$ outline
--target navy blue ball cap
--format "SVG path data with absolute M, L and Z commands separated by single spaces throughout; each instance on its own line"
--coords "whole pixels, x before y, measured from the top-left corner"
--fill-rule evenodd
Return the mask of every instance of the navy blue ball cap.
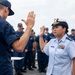
M 0 4 L 4 5 L 4 6 L 8 7 L 9 11 L 9 15 L 7 16 L 14 15 L 14 13 L 12 9 L 11 8 L 11 3 L 7 0 L 0 0 Z
M 22 23 L 18 23 L 18 26 L 21 27 L 22 27 Z
M 52 27 L 58 26 L 62 26 L 68 29 L 68 25 L 66 21 L 57 19 L 54 19 L 54 24 L 53 22 Z
M 75 31 L 75 29 L 71 29 L 71 31 Z
M 45 28 L 45 30 L 50 30 L 47 28 Z
M 22 29 L 24 29 L 22 23 L 18 23 L 18 27 L 22 27 Z

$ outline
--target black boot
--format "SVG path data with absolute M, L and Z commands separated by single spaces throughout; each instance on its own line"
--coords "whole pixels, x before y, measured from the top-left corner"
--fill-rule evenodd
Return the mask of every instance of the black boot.
M 23 75 L 21 71 L 20 70 L 16 70 L 16 71 L 15 75 Z
M 33 71 L 34 69 L 30 67 L 28 69 Z
M 19 71 L 26 73 L 26 70 L 22 69 Z

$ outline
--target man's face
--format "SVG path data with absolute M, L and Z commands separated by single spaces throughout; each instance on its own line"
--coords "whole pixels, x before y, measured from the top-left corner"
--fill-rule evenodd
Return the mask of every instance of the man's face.
M 9 13 L 9 11 L 8 7 L 4 7 L 3 12 L 3 18 L 6 19 Z
M 56 37 L 60 36 L 64 34 L 65 34 L 66 28 L 64 28 L 60 25 L 58 26 L 53 27 L 52 32 Z
M 34 35 L 34 31 L 31 31 L 31 35 Z
M 48 30 L 45 30 L 45 33 L 48 33 Z
M 71 31 L 71 34 L 74 35 L 75 35 L 75 31 Z
M 18 30 L 20 31 L 24 30 L 22 28 L 22 26 L 18 26 Z

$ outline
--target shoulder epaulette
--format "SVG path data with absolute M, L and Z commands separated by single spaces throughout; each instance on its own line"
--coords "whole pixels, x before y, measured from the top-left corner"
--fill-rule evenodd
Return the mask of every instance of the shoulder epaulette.
M 69 37 L 66 37 L 67 40 L 72 41 L 73 41 L 73 39 Z

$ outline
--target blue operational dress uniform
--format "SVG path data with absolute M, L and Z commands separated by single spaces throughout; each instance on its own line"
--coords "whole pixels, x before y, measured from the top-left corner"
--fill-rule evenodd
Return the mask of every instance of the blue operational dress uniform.
M 45 75 L 52 75 L 50 74 L 55 75 L 72 75 L 72 60 L 75 56 L 75 42 L 73 41 L 65 34 L 59 42 L 57 38 L 53 39 L 52 39 L 46 44 L 44 48 L 44 52 L 49 56 L 49 61 L 47 70 L 47 74 Z
M 26 70 L 26 66 L 28 65 L 29 70 L 31 70 L 32 62 L 33 53 L 32 50 L 33 46 L 34 38 L 33 36 L 30 36 L 28 41 L 27 48 L 28 52 L 26 52 L 25 57 L 25 61 L 24 66 Z M 28 64 L 27 62 L 28 60 Z
M 19 37 L 15 32 L 12 26 L 0 16 L 0 75 L 13 75 L 13 71 L 11 61 L 11 46 L 14 41 L 18 39 L 19 39 Z
M 38 46 L 37 44 L 37 53 L 38 65 L 39 72 L 44 72 L 47 65 L 47 63 L 46 54 L 41 52 L 40 46 L 39 43 L 39 34 L 37 37 L 36 35 L 35 42 L 37 42 Z M 43 37 L 45 41 L 45 34 Z
M 24 63 L 24 59 L 20 60 L 15 60 L 14 62 L 15 70 L 22 70 Z M 25 52 L 24 51 L 22 52 L 17 52 L 15 49 L 14 54 L 14 56 L 19 57 L 24 57 L 25 56 Z M 16 31 L 16 35 L 17 33 L 20 38 L 22 36 L 24 32 L 22 31 L 18 32 L 20 31 Z
M 57 38 L 51 33 L 47 33 L 49 34 L 45 34 L 45 38 L 46 36 L 45 40 L 49 41 L 54 38 Z
M 74 35 L 69 35 L 69 37 L 73 39 L 75 42 L 75 35 L 73 36 Z

